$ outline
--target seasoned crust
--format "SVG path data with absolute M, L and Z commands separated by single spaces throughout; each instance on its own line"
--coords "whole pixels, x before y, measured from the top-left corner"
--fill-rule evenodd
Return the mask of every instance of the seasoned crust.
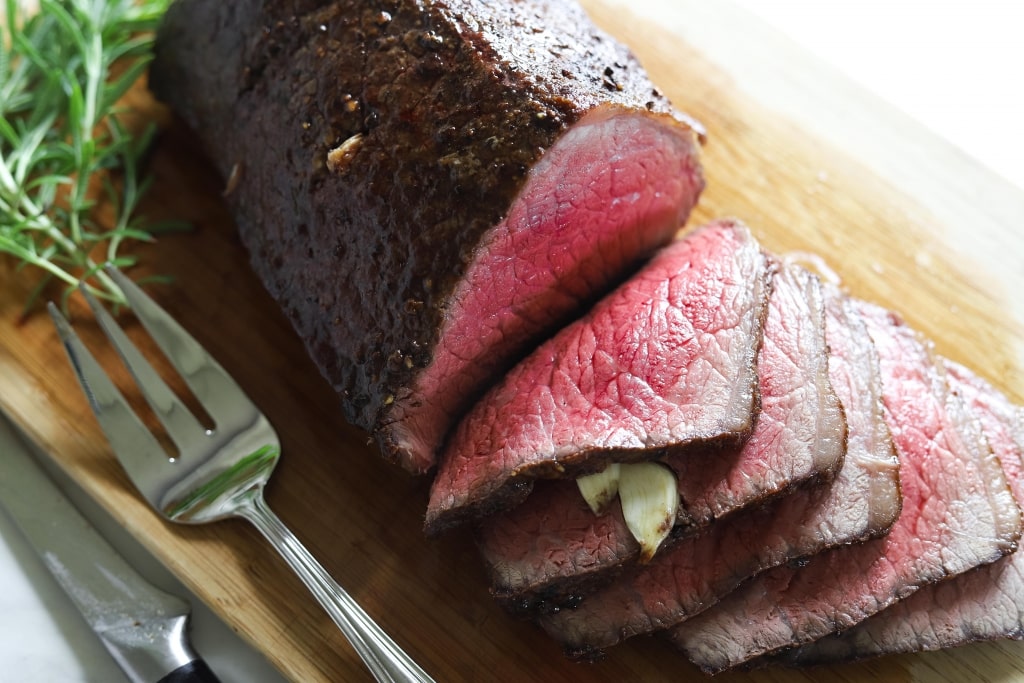
M 254 266 L 270 292 L 281 303 L 324 375 L 341 394 L 348 419 L 366 429 L 379 429 L 396 396 L 432 359 L 450 296 L 484 235 L 505 216 L 538 159 L 570 127 L 596 107 L 618 107 L 689 126 L 692 122 L 673 112 L 629 52 L 593 26 L 575 3 L 534 0 L 510 3 L 473 1 L 415 2 L 220 0 L 177 0 L 160 29 L 151 87 L 195 129 L 225 177 L 236 164 L 245 171 L 228 199 Z M 386 431 L 378 435 L 386 453 L 393 447 Z

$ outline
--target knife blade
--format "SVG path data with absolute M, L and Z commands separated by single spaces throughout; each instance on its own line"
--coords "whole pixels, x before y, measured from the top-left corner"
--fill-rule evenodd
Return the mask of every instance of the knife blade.
M 92 526 L 70 501 L 29 452 L 31 447 L 16 433 L 12 438 L 25 448 L 8 448 L 0 453 L 0 508 L 4 509 L 129 679 L 136 683 L 220 683 L 207 664 L 195 653 L 188 639 L 190 606 L 185 600 L 156 588 L 137 572 Z M 0 429 L 9 429 L 6 419 L 0 419 Z

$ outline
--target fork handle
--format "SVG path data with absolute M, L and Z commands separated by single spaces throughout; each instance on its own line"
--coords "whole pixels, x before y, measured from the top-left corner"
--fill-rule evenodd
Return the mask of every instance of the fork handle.
M 421 682 L 432 683 L 433 679 L 395 643 L 332 577 L 267 505 L 261 490 L 257 489 L 250 499 L 251 505 L 243 506 L 239 513 L 256 527 L 281 555 L 313 594 L 352 645 L 377 680 L 383 683 Z

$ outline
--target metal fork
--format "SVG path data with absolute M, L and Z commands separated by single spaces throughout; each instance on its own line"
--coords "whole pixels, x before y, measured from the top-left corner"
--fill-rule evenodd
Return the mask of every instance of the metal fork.
M 138 319 L 171 362 L 216 425 L 207 430 L 161 378 L 100 303 L 81 289 L 110 342 L 116 347 L 143 394 L 177 448 L 177 457 L 171 457 L 145 426 L 57 308 L 51 302 L 49 310 L 77 376 L 105 435 L 131 480 L 153 508 L 171 522 L 199 524 L 235 516 L 246 519 L 260 531 L 307 586 L 353 646 L 378 681 L 433 681 L 365 612 L 268 507 L 262 492 L 280 456 L 279 440 L 268 420 L 222 367 L 172 317 L 116 269 L 108 268 L 107 273 L 117 282 Z

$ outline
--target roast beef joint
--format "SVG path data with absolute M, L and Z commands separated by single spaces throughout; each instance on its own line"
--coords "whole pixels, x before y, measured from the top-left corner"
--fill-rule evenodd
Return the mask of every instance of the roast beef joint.
M 360 0 L 284 3 L 262 0 L 176 0 L 160 28 L 151 85 L 197 133 L 226 178 L 232 168 L 244 169 L 227 198 L 256 271 L 283 308 L 326 378 L 336 387 L 350 421 L 373 432 L 384 454 L 414 472 L 429 471 L 454 420 L 513 363 L 629 274 L 676 234 L 704 186 L 698 156 L 699 126 L 666 103 L 630 52 L 595 27 L 575 3 L 532 0 L 504 3 L 471 0 L 371 2 Z

